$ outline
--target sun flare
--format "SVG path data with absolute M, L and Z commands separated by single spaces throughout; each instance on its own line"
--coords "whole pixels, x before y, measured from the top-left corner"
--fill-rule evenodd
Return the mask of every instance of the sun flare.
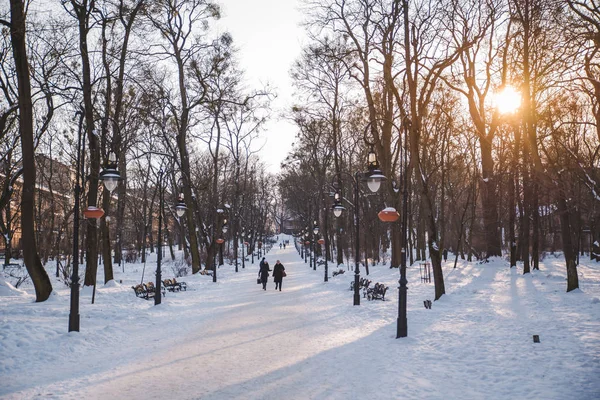
M 499 112 L 503 114 L 507 114 L 514 113 L 521 105 L 521 95 L 514 87 L 510 86 L 506 86 L 504 89 L 496 94 L 495 99 L 496 106 Z

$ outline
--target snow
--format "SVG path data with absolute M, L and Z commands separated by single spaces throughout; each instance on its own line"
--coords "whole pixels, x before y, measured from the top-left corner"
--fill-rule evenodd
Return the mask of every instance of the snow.
M 11 283 L 0 280 L 0 296 L 27 296 L 27 293 L 24 291 L 14 287 Z
M 408 337 L 396 339 L 399 270 L 380 265 L 371 265 L 369 279 L 389 285 L 385 302 L 361 300 L 361 306 L 354 306 L 349 284 L 354 277 L 352 270 L 323 282 L 323 266 L 314 271 L 297 255 L 293 245 L 280 250 L 277 243 L 266 257 L 271 265 L 279 258 L 287 269 L 281 292 L 275 290 L 271 279 L 265 292 L 256 283 L 258 260 L 235 273 L 234 266 L 221 266 L 216 284 L 210 276 L 197 275 L 177 278 L 188 283 L 188 292 L 167 293 L 161 305 L 136 298 L 131 287 L 141 280 L 143 264 L 125 264 L 125 273 L 115 266 L 115 280 L 97 287 L 95 305 L 91 304 L 92 288 L 82 288 L 80 301 L 81 331 L 67 333 L 70 290 L 54 279 L 51 266 L 47 267 L 56 291 L 47 302 L 36 303 L 32 286 L 15 289 L 6 284 L 0 284 L 0 398 L 5 399 L 282 399 L 599 399 L 600 391 L 600 264 L 583 261 L 578 269 L 581 289 L 566 294 L 564 259 L 548 256 L 540 265 L 540 270 L 524 276 L 520 267 L 510 269 L 506 261 L 495 257 L 485 264 L 460 262 L 455 270 L 451 261 L 443 265 L 447 293 L 428 310 L 423 307 L 423 300 L 434 299 L 434 285 L 420 282 L 418 263 L 408 269 Z M 147 262 L 144 281 L 154 279 L 155 263 Z M 163 279 L 172 277 L 171 263 L 163 263 Z M 532 335 L 540 335 L 540 343 L 533 343 Z M 339 267 L 329 264 L 330 274 Z

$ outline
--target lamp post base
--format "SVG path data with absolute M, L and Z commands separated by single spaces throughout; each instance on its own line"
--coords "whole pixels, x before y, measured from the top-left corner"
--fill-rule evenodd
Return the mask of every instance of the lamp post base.
M 400 279 L 399 294 L 399 305 L 397 323 L 397 334 L 396 338 L 407 337 L 407 284 L 406 279 Z
M 354 292 L 354 301 L 353 305 L 360 305 L 360 288 L 359 286 L 360 278 L 358 273 L 355 273 Z
M 400 338 L 407 337 L 407 320 L 406 318 L 402 319 L 398 318 L 397 321 L 397 334 L 396 338 Z
M 80 315 L 78 314 L 70 314 L 69 317 L 69 327 L 68 331 L 71 332 L 71 331 L 75 331 L 79 332 L 80 322 Z

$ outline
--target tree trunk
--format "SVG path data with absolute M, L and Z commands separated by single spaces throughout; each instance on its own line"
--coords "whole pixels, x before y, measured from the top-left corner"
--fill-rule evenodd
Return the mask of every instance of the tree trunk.
M 530 175 L 529 160 L 530 160 L 528 151 L 527 140 L 523 150 L 523 163 L 522 167 L 523 181 L 523 212 L 524 210 L 522 228 L 522 242 L 523 274 L 526 274 L 530 272 L 530 254 L 529 250 L 530 246 L 530 219 L 532 204 L 532 192 Z
M 198 239 L 196 230 L 195 209 L 195 203 L 193 199 L 191 176 L 191 170 L 189 160 L 189 156 L 186 145 L 187 116 L 187 112 L 184 112 L 185 125 L 182 124 L 181 130 L 177 137 L 177 142 L 181 163 L 181 169 L 183 185 L 184 198 L 188 209 L 186 213 L 188 232 L 190 239 L 190 250 L 192 258 L 192 273 L 194 274 L 200 272 L 200 257 L 198 245 Z
M 24 262 L 36 291 L 36 302 L 46 301 L 52 292 L 52 285 L 48 276 L 42 265 L 38 254 L 35 236 L 34 216 L 35 198 L 35 180 L 36 176 L 33 123 L 33 111 L 25 35 L 26 31 L 24 5 L 21 0 L 10 0 L 11 14 L 11 39 L 18 84 L 19 112 L 19 129 L 23 160 L 23 185 L 21 207 L 21 220 L 23 255 Z
M 568 209 L 565 197 L 564 188 L 561 188 L 559 198 L 557 204 L 558 211 L 560 216 L 563 248 L 566 263 L 567 273 L 567 292 L 577 289 L 579 287 L 576 260 L 576 255 L 574 250 L 571 232 L 570 213 Z
M 83 106 L 84 107 L 85 127 L 88 140 L 90 163 L 88 178 L 87 206 L 97 207 L 98 187 L 98 178 L 100 170 L 100 159 L 98 137 L 95 131 L 94 117 L 93 88 L 88 48 L 89 17 L 90 13 L 88 1 L 84 1 L 80 4 L 72 0 L 70 0 L 78 20 L 79 36 L 79 47 L 81 55 L 82 71 Z M 93 286 L 96 282 L 96 277 L 98 262 L 98 236 L 97 223 L 95 219 L 89 219 L 85 221 L 87 226 L 86 239 L 86 269 L 84 283 L 85 286 Z
M 531 209 L 532 217 L 532 267 L 535 270 L 539 270 L 539 245 L 540 229 L 539 206 L 539 188 L 538 175 L 534 170 L 533 176 L 534 178 L 532 184 L 532 205 Z
M 482 202 L 484 229 L 484 233 L 486 240 L 486 257 L 501 256 L 501 236 L 499 231 L 498 218 L 498 213 L 496 187 L 496 181 L 493 169 L 494 164 L 492 153 L 492 143 L 485 138 L 481 138 L 480 142 L 482 162 L 482 176 L 483 180 L 482 187 Z

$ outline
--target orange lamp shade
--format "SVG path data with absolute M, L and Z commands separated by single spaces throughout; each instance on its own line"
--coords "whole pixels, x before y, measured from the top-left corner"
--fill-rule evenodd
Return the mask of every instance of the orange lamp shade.
M 394 222 L 398 220 L 400 216 L 396 209 L 392 207 L 388 207 L 378 213 L 378 215 L 379 219 L 383 222 Z
M 85 218 L 90 219 L 96 219 L 100 218 L 104 215 L 104 211 L 102 209 L 92 206 L 88 206 L 83 212 Z
M 220 244 L 224 243 L 225 240 L 221 238 L 217 238 L 219 239 L 216 239 L 216 241 L 219 245 Z
M 318 244 L 323 245 L 325 242 L 325 240 L 321 238 L 321 239 L 318 240 Z

